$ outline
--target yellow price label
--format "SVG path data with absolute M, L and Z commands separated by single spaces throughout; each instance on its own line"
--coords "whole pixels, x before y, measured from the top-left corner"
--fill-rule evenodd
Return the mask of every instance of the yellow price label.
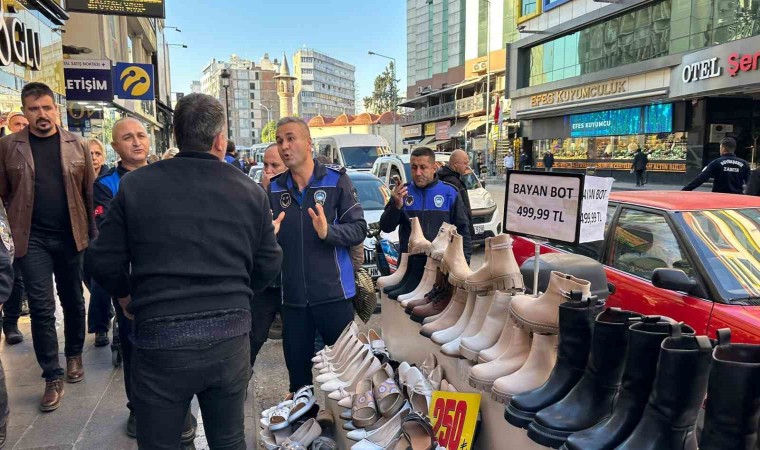
M 471 450 L 474 436 L 481 398 L 481 394 L 440 391 L 434 391 L 430 407 L 429 416 L 433 425 L 434 435 L 440 445 L 448 450 Z

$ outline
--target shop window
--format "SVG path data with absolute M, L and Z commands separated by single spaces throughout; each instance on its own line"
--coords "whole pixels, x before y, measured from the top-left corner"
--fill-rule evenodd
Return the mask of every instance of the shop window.
M 624 208 L 621 213 L 616 224 L 610 254 L 611 258 L 610 265 L 615 268 L 630 274 L 651 280 L 653 271 L 658 268 L 673 268 L 682 270 L 689 276 L 693 276 L 693 270 L 672 229 L 663 215 L 649 212 Z

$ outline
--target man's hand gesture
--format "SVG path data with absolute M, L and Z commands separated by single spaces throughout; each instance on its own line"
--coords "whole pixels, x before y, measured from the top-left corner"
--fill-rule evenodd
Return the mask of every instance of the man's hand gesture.
M 402 209 L 404 197 L 407 195 L 408 188 L 401 183 L 397 183 L 394 188 L 392 192 L 392 197 L 394 201 L 395 205 L 397 209 Z
M 277 218 L 273 220 L 273 223 L 275 235 L 277 235 L 279 231 L 281 222 L 283 221 L 285 216 L 285 211 L 281 212 L 280 213 Z
M 316 212 L 311 208 L 308 209 L 308 212 L 312 220 L 314 228 L 318 235 L 320 239 L 324 240 L 327 236 L 328 232 L 328 227 L 327 220 L 325 215 L 324 210 L 321 204 L 316 204 Z

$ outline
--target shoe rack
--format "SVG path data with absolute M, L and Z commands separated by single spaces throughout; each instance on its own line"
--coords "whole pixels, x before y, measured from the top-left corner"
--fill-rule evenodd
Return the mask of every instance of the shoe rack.
M 399 302 L 390 299 L 382 292 L 381 297 L 382 312 L 381 319 L 382 334 L 390 354 L 398 361 L 405 361 L 419 365 L 431 353 L 436 356 L 447 380 L 461 392 L 476 393 L 481 394 L 481 404 L 480 409 L 482 422 L 478 437 L 473 448 L 477 450 L 532 450 L 549 448 L 537 444 L 527 437 L 527 431 L 513 426 L 504 419 L 505 404 L 497 402 L 491 398 L 490 393 L 472 388 L 467 381 L 471 369 L 475 364 L 469 360 L 447 356 L 441 353 L 441 346 L 419 334 L 421 325 L 411 320 Z M 330 408 L 338 408 L 333 414 L 340 414 L 341 408 L 329 401 Z

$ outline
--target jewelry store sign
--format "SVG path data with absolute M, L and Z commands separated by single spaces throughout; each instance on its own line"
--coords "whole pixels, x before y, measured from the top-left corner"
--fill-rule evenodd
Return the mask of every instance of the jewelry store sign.
M 25 66 L 32 70 L 36 71 L 41 69 L 42 50 L 39 32 L 30 28 L 18 17 L 9 17 L 9 13 L 7 7 L 7 2 L 0 0 L 0 66 L 8 66 L 14 63 L 21 66 Z
M 603 98 L 628 92 L 628 78 L 626 78 L 589 85 L 565 89 L 561 89 L 534 95 L 530 97 L 530 107 L 541 107 L 553 105 L 558 105 L 573 102 Z

